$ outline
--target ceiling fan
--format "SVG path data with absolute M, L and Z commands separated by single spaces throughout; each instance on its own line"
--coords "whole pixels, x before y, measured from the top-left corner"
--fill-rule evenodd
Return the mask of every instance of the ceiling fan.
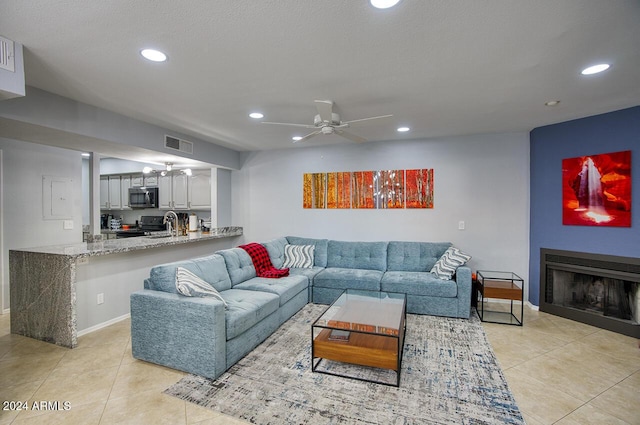
M 366 118 L 348 121 L 341 121 L 339 114 L 333 112 L 333 102 L 329 100 L 315 100 L 318 113 L 314 118 L 314 124 L 303 124 L 270 122 L 261 122 L 264 124 L 270 124 L 292 126 L 316 130 L 293 142 L 296 143 L 303 142 L 317 135 L 324 134 L 336 134 L 347 139 L 357 142 L 366 142 L 367 139 L 346 131 L 343 129 L 355 126 L 362 126 L 374 120 L 392 117 L 394 115 L 386 115 Z

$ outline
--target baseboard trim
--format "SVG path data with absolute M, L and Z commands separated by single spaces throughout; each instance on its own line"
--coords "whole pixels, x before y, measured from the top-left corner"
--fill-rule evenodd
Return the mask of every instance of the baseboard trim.
M 83 330 L 77 332 L 77 336 L 79 337 L 93 332 L 102 329 L 111 325 L 130 318 L 130 313 L 124 315 L 99 324 Z

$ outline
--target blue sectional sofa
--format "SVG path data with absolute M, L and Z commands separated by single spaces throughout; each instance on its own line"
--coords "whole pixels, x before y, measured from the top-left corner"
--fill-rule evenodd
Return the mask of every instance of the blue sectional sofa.
M 429 272 L 435 263 L 452 244 L 421 242 L 350 242 L 287 236 L 263 243 L 274 266 L 280 269 L 285 263 L 285 245 L 314 245 L 313 265 L 307 268 L 291 268 L 289 276 L 277 279 L 258 278 L 250 256 L 241 248 L 226 249 L 208 256 L 155 266 L 144 283 L 144 289 L 131 295 L 131 318 L 132 352 L 135 358 L 210 378 L 216 378 L 252 350 L 308 302 L 331 304 L 346 288 L 407 293 L 407 313 L 469 318 L 471 299 L 471 270 L 465 266 L 458 267 L 452 280 L 441 280 Z M 215 298 L 187 297 L 178 293 L 175 283 L 177 267 L 185 268 L 208 283 L 219 292 L 224 302 Z

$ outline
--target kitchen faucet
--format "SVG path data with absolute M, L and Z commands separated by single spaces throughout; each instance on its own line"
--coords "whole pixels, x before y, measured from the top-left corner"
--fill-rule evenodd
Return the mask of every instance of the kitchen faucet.
M 163 219 L 163 224 L 167 224 L 167 228 L 169 233 L 173 236 L 172 231 L 172 226 L 171 221 L 167 220 L 169 215 L 173 215 L 175 227 L 175 237 L 179 236 L 178 231 L 178 217 L 176 213 L 174 211 L 170 210 L 165 213 Z

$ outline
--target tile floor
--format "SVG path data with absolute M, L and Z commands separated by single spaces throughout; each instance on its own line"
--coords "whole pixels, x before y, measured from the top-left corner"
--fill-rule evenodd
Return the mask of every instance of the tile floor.
M 0 410 L 0 424 L 172 424 L 238 424 L 242 422 L 166 395 L 161 392 L 179 380 L 184 373 L 134 360 L 131 355 L 129 321 L 123 321 L 79 338 L 79 347 L 72 350 L 10 334 L 9 315 L 0 315 L 0 401 L 35 401 L 68 401 L 72 407 L 68 410 L 12 411 Z M 525 326 L 521 327 L 485 323 L 487 334 L 528 425 L 551 424 L 567 425 L 604 424 L 640 424 L 640 351 L 637 340 L 593 327 L 525 308 Z

